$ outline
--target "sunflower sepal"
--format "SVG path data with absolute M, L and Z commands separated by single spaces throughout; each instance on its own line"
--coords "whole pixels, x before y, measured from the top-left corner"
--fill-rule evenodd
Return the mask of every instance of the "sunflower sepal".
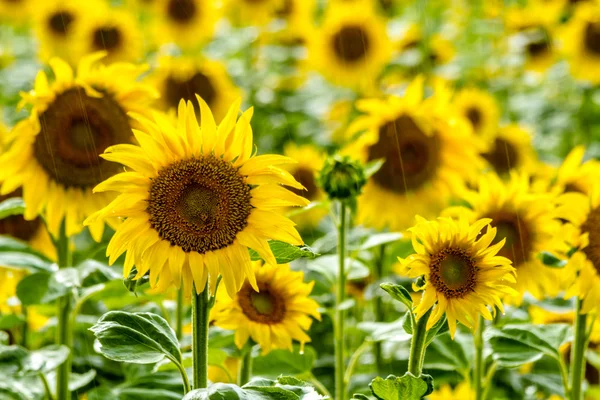
M 407 290 L 402 286 L 397 284 L 389 283 L 380 284 L 381 289 L 385 290 L 392 298 L 400 302 L 406 306 L 408 310 L 412 310 L 413 306 L 413 302 L 412 298 Z

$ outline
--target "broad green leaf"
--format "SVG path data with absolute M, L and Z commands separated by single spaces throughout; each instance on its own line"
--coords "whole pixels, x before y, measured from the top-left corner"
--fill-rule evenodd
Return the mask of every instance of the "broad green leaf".
M 16 326 L 24 324 L 25 320 L 21 316 L 14 314 L 2 314 L 4 315 L 0 315 L 0 330 L 8 330 Z
M 131 313 L 120 311 L 112 311 L 103 315 L 98 322 L 90 329 L 95 335 L 101 345 L 101 353 L 106 357 L 112 360 L 117 361 L 143 364 L 159 362 L 166 357 L 172 361 L 181 364 L 182 358 L 177 339 L 174 332 L 163 318 L 155 314 L 147 313 Z
M 209 345 L 208 358 L 208 364 L 212 366 L 223 366 L 225 361 L 228 357 L 228 353 L 221 349 L 217 348 L 211 348 Z M 176 370 L 178 367 L 167 359 L 165 359 L 155 365 L 154 371 L 167 371 Z M 191 368 L 193 365 L 193 359 L 191 351 L 186 353 L 182 354 L 182 366 L 185 368 Z
M 36 375 L 40 373 L 47 373 L 55 369 L 66 361 L 69 355 L 70 351 L 68 347 L 63 345 L 52 345 L 45 347 L 38 350 L 30 351 L 26 357 L 22 361 L 22 365 L 20 373 L 24 375 Z
M 10 198 L 0 202 L 0 220 L 14 215 L 22 215 L 25 211 L 25 204 L 22 198 L 14 197 L 15 198 Z
M 371 340 L 378 342 L 383 341 L 406 342 L 411 340 L 411 333 L 407 333 L 403 328 L 404 321 L 404 317 L 392 322 L 363 322 L 358 325 L 359 329 L 369 334 Z
M 361 244 L 359 245 L 357 249 L 362 250 L 367 250 L 381 245 L 395 242 L 403 238 L 403 234 L 398 232 L 386 232 L 382 233 L 378 233 L 368 236 L 366 240 Z M 354 249 L 352 246 L 350 249 Z
M 391 295 L 395 300 L 399 301 L 406 306 L 408 310 L 412 310 L 412 306 L 413 302 L 412 298 L 407 290 L 402 286 L 397 284 L 389 283 L 383 283 L 379 286 Z
M 375 397 L 381 400 L 419 400 L 429 392 L 430 390 L 428 382 L 407 372 L 404 376 L 398 377 L 391 375 L 384 379 L 380 377 L 375 378 L 371 383 L 370 386 L 372 392 Z
M 368 400 L 371 399 L 367 396 L 363 394 L 355 393 L 352 398 L 352 400 Z
M 449 334 L 443 334 L 435 338 L 428 347 L 425 355 L 424 366 L 425 369 L 436 369 L 448 371 L 466 371 L 470 369 L 470 358 L 465 352 L 463 347 L 458 339 L 459 335 L 457 333 L 456 340 L 452 340 Z
M 551 253 L 549 252 L 544 251 L 538 254 L 538 259 L 540 259 L 545 266 L 552 268 L 563 268 L 568 264 L 567 260 L 564 260 L 557 257 Z
M 52 271 L 58 268 L 49 258 L 32 248 L 26 243 L 8 236 L 0 235 L 0 265 L 9 266 L 17 268 L 26 268 L 35 271 Z
M 21 280 L 17 286 L 17 296 L 24 305 L 45 304 L 49 303 L 66 294 L 74 288 L 80 286 L 80 283 L 77 272 L 74 268 L 64 268 L 53 273 L 43 272 L 38 272 L 27 276 Z
M 96 375 L 96 370 L 92 369 L 82 374 L 74 373 L 76 372 L 71 372 L 69 379 L 69 383 L 68 385 L 70 391 L 74 392 L 90 383 L 95 379 Z
M 282 374 L 289 375 L 299 375 L 303 373 L 311 371 L 314 365 L 316 358 L 316 352 L 312 347 L 306 346 L 303 353 L 299 352 L 300 347 L 296 345 L 293 352 L 286 350 L 273 350 L 266 355 L 254 358 L 253 363 L 253 373 L 258 376 L 271 377 L 276 377 Z
M 205 389 L 193 390 L 184 397 L 184 400 L 290 400 L 313 400 L 324 399 L 315 390 L 314 388 L 295 378 L 289 377 L 281 377 L 274 381 L 260 378 L 254 379 L 242 387 L 231 384 L 216 383 Z
M 112 268 L 105 264 L 95 260 L 87 260 L 76 266 L 76 268 L 82 286 L 90 286 L 121 278 L 121 274 L 117 272 Z
M 22 360 L 26 358 L 29 352 L 24 348 L 20 346 L 16 345 L 12 345 L 8 346 L 4 345 L 0 345 L 0 376 L 9 376 L 16 375 L 20 371 L 21 367 Z
M 278 264 L 285 264 L 300 258 L 305 258 L 314 259 L 320 255 L 307 246 L 295 246 L 284 242 L 271 240 L 269 244 Z M 261 259 L 259 255 L 254 250 L 250 250 L 251 259 L 255 261 Z

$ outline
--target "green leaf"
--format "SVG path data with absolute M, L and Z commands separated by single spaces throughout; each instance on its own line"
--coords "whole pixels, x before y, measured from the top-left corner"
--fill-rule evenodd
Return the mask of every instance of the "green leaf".
M 0 345 L 5 346 L 3 345 L 8 345 L 10 340 L 10 337 L 8 333 L 2 330 L 1 332 L 0 330 Z
M 276 380 L 271 380 L 258 378 L 251 381 L 242 387 L 231 384 L 216 383 L 205 389 L 193 390 L 184 397 L 184 400 L 313 400 L 324 399 L 315 390 L 314 388 L 295 378 L 289 377 L 280 377 Z
M 254 358 L 253 363 L 253 374 L 266 377 L 276 377 L 282 374 L 291 375 L 299 375 L 303 373 L 311 371 L 317 358 L 315 350 L 311 347 L 306 346 L 303 353 L 299 352 L 300 346 L 295 345 L 293 353 L 287 350 L 273 350 L 266 355 Z
M 359 250 L 367 250 L 385 244 L 392 243 L 398 241 L 403 238 L 403 234 L 398 232 L 386 232 L 382 233 L 376 233 L 368 236 L 366 240 L 356 248 Z M 354 249 L 354 246 L 349 246 L 350 250 Z
M 435 338 L 436 337 L 446 332 L 448 332 L 449 328 L 447 323 L 446 322 L 446 318 L 444 314 L 436 323 L 435 323 L 427 333 L 426 341 L 424 346 L 428 346 Z
M 208 365 L 217 366 L 223 366 L 225 361 L 228 357 L 228 353 L 221 349 L 215 348 L 211 348 L 209 345 L 208 356 Z M 167 359 L 164 360 L 156 364 L 153 371 L 167 371 L 176 370 L 178 367 Z M 191 368 L 193 363 L 193 359 L 191 351 L 186 353 L 182 354 L 182 363 L 181 365 L 185 368 Z
M 284 242 L 271 240 L 269 244 L 278 264 L 285 264 L 300 258 L 305 258 L 314 259 L 320 255 L 308 246 L 295 246 Z M 251 259 L 254 261 L 262 259 L 254 250 L 250 250 Z
M 424 368 L 429 369 L 435 369 L 447 371 L 459 371 L 457 372 L 468 371 L 470 368 L 470 358 L 466 353 L 459 339 L 460 337 L 458 333 L 453 341 L 448 333 L 436 337 L 427 348 L 424 363 Z
M 81 285 L 77 270 L 73 268 L 64 268 L 53 273 L 43 272 L 38 272 L 27 276 L 21 280 L 17 286 L 17 295 L 23 305 L 43 304 L 47 304 L 68 293 L 72 289 Z
M 4 236 L 0 235 L 0 265 L 10 266 L 17 268 L 25 268 L 34 271 L 46 271 L 50 272 L 57 269 L 56 265 L 53 265 L 53 262 L 44 255 L 30 247 L 27 243 L 21 241 L 8 236 Z
M 15 198 L 10 198 L 0 202 L 0 220 L 14 215 L 22 215 L 25 210 L 25 204 L 22 198 L 14 197 Z
M 96 375 L 96 370 L 91 369 L 80 375 L 79 373 L 71 372 L 69 379 L 69 383 L 68 386 L 70 391 L 74 392 L 90 383 L 95 379 Z
M 132 279 L 137 275 L 137 270 L 135 266 L 134 266 L 129 274 L 127 278 L 123 279 L 123 283 L 127 290 L 137 295 L 137 291 L 139 287 L 149 282 L 149 273 L 146 274 L 142 277 L 136 280 Z
M 568 264 L 567 260 L 560 259 L 551 253 L 546 251 L 543 251 L 538 254 L 538 259 L 540 259 L 545 266 L 552 268 L 556 268 L 558 269 L 563 268 Z
M 120 311 L 112 311 L 103 315 L 98 322 L 90 329 L 95 335 L 101 345 L 101 353 L 110 360 L 125 362 L 144 364 L 160 362 L 166 357 L 172 361 L 181 364 L 182 358 L 177 339 L 174 332 L 163 318 L 155 314 L 147 313 L 131 313 Z
M 398 377 L 391 375 L 384 379 L 380 377 L 375 378 L 369 385 L 374 396 L 381 400 L 419 400 L 429 392 L 430 390 L 429 384 L 424 379 L 418 378 L 407 372 L 404 376 Z
M 399 301 L 406 306 L 408 310 L 412 310 L 413 303 L 412 298 L 409 293 L 403 286 L 392 283 L 383 283 L 379 286 L 387 292 L 396 300 Z
M 14 314 L 2 314 L 4 315 L 0 315 L 0 330 L 8 330 L 16 326 L 24 324 L 25 321 L 24 318 L 18 315 Z
M 367 396 L 363 394 L 355 393 L 352 398 L 352 400 L 368 400 L 371 399 Z
M 20 373 L 23 375 L 36 375 L 40 373 L 47 373 L 55 369 L 66 361 L 69 355 L 70 351 L 68 347 L 63 345 L 51 345 L 40 349 L 32 351 L 22 360 L 22 365 Z

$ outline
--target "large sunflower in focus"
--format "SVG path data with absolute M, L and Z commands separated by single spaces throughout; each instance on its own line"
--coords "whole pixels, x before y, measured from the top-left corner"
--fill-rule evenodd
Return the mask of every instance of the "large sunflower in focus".
M 423 79 L 417 79 L 411 84 L 402 98 L 391 96 L 383 100 L 378 99 L 359 101 L 356 107 L 365 114 L 357 119 L 350 128 L 350 132 L 364 132 L 347 150 L 364 162 L 385 159 L 384 164 L 370 179 L 358 200 L 358 222 L 377 227 L 388 227 L 394 230 L 404 230 L 410 226 L 415 214 L 433 218 L 445 207 L 450 195 L 484 165 L 478 154 L 479 149 L 473 139 L 472 131 L 464 118 L 456 117 L 447 101 L 449 97 L 442 88 L 431 98 L 423 101 Z
M 307 333 L 312 323 L 312 318 L 321 319 L 317 302 L 309 297 L 315 282 L 303 283 L 304 274 L 300 271 L 291 271 L 288 265 L 277 266 L 266 264 L 262 266 L 258 263 L 254 263 L 254 270 L 256 275 L 257 289 L 246 280 L 238 293 L 231 297 L 221 290 L 218 294 L 215 306 L 211 313 L 211 318 L 217 326 L 235 331 L 235 344 L 240 350 L 250 338 L 261 346 L 264 355 L 273 349 L 284 349 L 293 350 L 293 340 L 299 341 L 302 346 L 311 340 Z
M 132 138 L 132 123 L 127 114 L 132 111 L 144 113 L 155 95 L 153 89 L 135 81 L 144 68 L 126 64 L 116 64 L 108 67 L 95 65 L 102 53 L 83 58 L 78 68 L 76 76 L 68 65 L 60 59 L 49 60 L 56 79 L 50 83 L 45 73 L 40 71 L 36 78 L 34 90 L 23 94 L 21 105 L 32 105 L 30 117 L 18 123 L 9 135 L 13 141 L 5 153 L 0 156 L 0 179 L 3 195 L 22 187 L 26 208 L 24 216 L 26 220 L 33 220 L 40 214 L 44 214 L 50 233 L 58 237 L 62 219 L 66 220 L 66 233 L 70 236 L 81 231 L 84 218 L 104 205 L 114 197 L 109 194 L 92 195 L 92 188 L 105 179 L 120 171 L 121 166 L 99 159 L 98 154 L 114 144 L 131 142 Z M 99 240 L 104 230 L 104 223 L 100 222 L 90 225 L 90 232 L 95 239 Z
M 578 5 L 572 18 L 569 22 L 565 30 L 564 43 L 564 48 L 569 61 L 571 72 L 578 79 L 589 81 L 595 84 L 600 83 L 600 5 L 593 2 Z
M 453 101 L 456 111 L 470 122 L 475 136 L 481 138 L 484 143 L 488 145 L 493 143 L 495 135 L 498 129 L 499 117 L 499 110 L 498 105 L 494 97 L 490 94 L 482 90 L 474 88 L 467 88 L 458 92 Z
M 483 155 L 488 164 L 489 168 L 502 177 L 507 177 L 511 171 L 526 172 L 530 173 L 536 169 L 537 165 L 537 156 L 532 144 L 532 138 L 531 133 L 518 125 L 514 124 L 510 124 L 499 128 L 492 144 Z
M 164 110 L 176 110 L 181 99 L 188 101 L 195 101 L 195 96 L 199 95 L 208 105 L 216 119 L 218 123 L 223 119 L 232 103 L 241 96 L 241 91 L 232 81 L 228 75 L 225 66 L 219 62 L 206 59 L 187 57 L 162 57 L 159 66 L 153 73 L 152 80 L 161 95 L 159 102 L 159 107 Z M 195 110 L 198 114 L 199 109 L 196 105 Z
M 389 61 L 391 48 L 384 20 L 377 16 L 372 5 L 361 2 L 353 2 L 343 7 L 327 10 L 320 29 L 315 30 L 309 41 L 309 62 L 328 79 L 335 84 L 361 89 L 373 87 L 385 64 Z
M 214 1 L 208 0 L 157 0 L 154 2 L 156 22 L 157 21 L 155 36 L 158 42 L 163 43 L 173 42 L 183 48 L 192 48 L 201 44 L 212 37 L 218 16 L 217 9 Z
M 492 314 L 488 307 L 497 307 L 503 312 L 502 297 L 515 292 L 508 285 L 514 281 L 514 270 L 509 259 L 498 255 L 504 244 L 504 239 L 493 245 L 497 229 L 490 226 L 491 219 L 482 219 L 471 225 L 463 218 L 456 220 L 444 217 L 431 222 L 417 216 L 417 225 L 410 229 L 414 249 L 416 253 L 405 259 L 399 259 L 405 275 L 411 278 L 424 277 L 424 284 L 420 288 L 413 284 L 413 289 L 424 292 L 421 300 L 414 311 L 418 320 L 428 311 L 433 308 L 425 329 L 430 329 L 439 319 L 446 315 L 451 336 L 454 337 L 457 320 L 467 327 L 473 329 L 477 324 L 479 314 L 490 321 Z
M 135 263 L 138 273 L 134 279 L 142 278 L 149 270 L 150 286 L 163 290 L 173 285 L 179 289 L 183 283 L 185 294 L 191 294 L 192 283 L 199 294 L 210 281 L 210 291 L 214 293 L 217 276 L 221 274 L 230 297 L 234 296 L 247 279 L 253 289 L 258 288 L 248 249 L 253 249 L 267 262 L 275 264 L 275 258 L 267 241 L 273 239 L 297 245 L 303 243 L 292 222 L 280 213 L 287 207 L 307 205 L 307 201 L 281 186 L 285 185 L 298 189 L 303 188 L 291 175 L 276 166 L 293 162 L 288 157 L 274 155 L 253 156 L 254 146 L 250 123 L 252 108 L 236 120 L 240 102 L 235 102 L 218 127 L 208 106 L 199 96 L 201 126 L 199 126 L 192 102 L 180 102 L 176 126 L 162 114 L 154 114 L 154 122 L 140 117 L 143 131 L 133 131 L 140 146 L 126 144 L 109 147 L 101 157 L 125 165 L 129 171 L 114 176 L 96 187 L 95 192 L 117 191 L 121 194 L 110 204 L 90 217 L 85 223 L 95 223 L 111 217 L 127 218 L 119 227 L 106 250 L 111 264 L 125 251 L 124 276 L 128 275 Z
M 525 174 L 513 174 L 508 182 L 503 182 L 496 174 L 490 173 L 480 178 L 477 191 L 466 191 L 462 197 L 470 206 L 470 209 L 461 208 L 468 220 L 475 221 L 484 218 L 492 219 L 490 225 L 498 230 L 492 245 L 505 240 L 505 244 L 498 254 L 511 260 L 517 272 L 517 280 L 514 286 L 520 296 L 509 299 L 511 303 L 520 304 L 523 295 L 528 292 L 538 298 L 546 296 L 555 297 L 561 288 L 557 281 L 559 276 L 556 269 L 546 267 L 537 256 L 544 250 L 559 255 L 566 250 L 557 238 L 560 227 L 559 221 L 555 219 L 552 195 L 541 193 L 533 193 L 530 187 L 529 176 Z
M 76 37 L 74 49 L 75 56 L 80 58 L 86 55 L 100 51 L 105 51 L 107 55 L 103 62 L 107 64 L 119 61 L 138 61 L 142 55 L 143 45 L 141 31 L 133 14 L 123 9 L 112 8 L 99 3 L 94 9 L 86 13 L 86 18 L 78 25 L 74 35 Z

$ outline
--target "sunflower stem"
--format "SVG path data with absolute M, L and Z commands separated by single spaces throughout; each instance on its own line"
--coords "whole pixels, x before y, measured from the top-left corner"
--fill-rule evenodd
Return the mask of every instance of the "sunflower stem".
M 342 400 L 346 399 L 344 378 L 345 376 L 345 359 L 344 354 L 345 350 L 344 331 L 344 322 L 345 314 L 342 305 L 345 299 L 345 281 L 346 275 L 345 266 L 347 223 L 347 204 L 341 200 L 340 205 L 340 221 L 338 227 L 339 236 L 338 249 L 339 265 L 335 315 L 334 336 L 335 358 L 335 399 Z
M 421 376 L 423 365 L 426 347 L 427 330 L 426 327 L 432 310 L 428 310 L 419 320 L 412 319 L 413 323 L 412 324 L 413 336 L 412 334 L 411 344 L 408 367 L 408 372 L 417 377 Z
M 176 319 L 176 335 L 178 340 L 181 341 L 183 334 L 183 319 L 184 301 L 183 290 L 178 290 L 177 293 Z
M 375 263 L 374 274 L 374 280 L 377 282 L 382 278 L 385 255 L 385 243 L 379 247 L 379 254 Z M 377 371 L 378 375 L 383 375 L 383 370 L 382 341 L 374 341 L 374 353 Z M 383 322 L 384 320 L 382 299 L 378 291 L 374 299 L 374 312 L 375 322 Z
M 57 315 L 56 344 L 65 345 L 72 351 L 73 341 L 73 327 L 71 323 L 72 297 L 72 293 L 68 293 L 57 300 Z M 56 389 L 56 396 L 57 400 L 69 400 L 71 396 L 69 389 L 69 382 L 71 370 L 72 355 L 70 353 L 65 362 L 59 366 L 57 370 Z M 63 219 L 61 226 L 58 240 L 55 242 L 57 253 L 59 268 L 68 268 L 71 262 L 71 257 L 69 243 L 69 239 L 66 233 L 66 223 Z
M 585 370 L 585 353 L 588 343 L 588 339 L 586 334 L 587 324 L 587 314 L 581 314 L 582 303 L 581 299 L 577 297 L 576 304 L 576 315 L 574 323 L 574 338 L 573 347 L 571 355 L 571 392 L 570 400 L 581 400 L 583 391 L 582 392 L 582 387 Z
M 249 382 L 252 374 L 252 365 L 253 361 L 252 352 L 252 346 L 247 344 L 246 345 L 243 354 L 240 360 L 238 375 L 238 385 L 240 387 Z
M 192 330 L 193 328 L 192 343 L 193 373 L 193 381 L 194 389 L 200 389 L 208 387 L 208 338 L 209 326 L 210 302 L 208 284 L 201 293 L 197 294 L 195 287 L 192 291 Z
M 482 316 L 480 314 L 477 329 L 474 336 L 475 356 L 474 368 L 473 375 L 473 379 L 475 387 L 475 400 L 482 400 L 484 391 L 483 383 L 484 371 L 485 368 L 483 356 L 483 335 L 485 328 L 485 322 Z

